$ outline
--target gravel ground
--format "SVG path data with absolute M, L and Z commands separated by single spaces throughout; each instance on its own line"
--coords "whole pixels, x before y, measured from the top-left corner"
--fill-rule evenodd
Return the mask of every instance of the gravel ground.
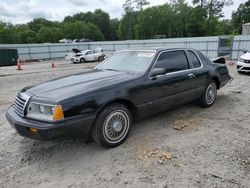
M 0 187 L 134 187 L 166 187 L 176 188 L 187 187 L 223 187 L 227 188 L 236 187 L 250 187 L 250 107 L 250 79 L 249 75 L 238 75 L 235 66 L 229 66 L 231 74 L 234 78 L 233 82 L 219 91 L 216 103 L 210 108 L 204 109 L 191 103 L 135 123 L 127 141 L 119 147 L 111 149 L 106 149 L 94 143 L 87 144 L 81 139 L 46 141 L 38 141 L 20 137 L 8 123 L 5 117 L 6 110 L 19 90 L 28 85 L 34 84 L 57 77 L 84 71 L 94 66 L 96 63 L 80 64 L 72 64 L 62 61 L 55 61 L 56 68 L 51 69 L 51 62 L 43 62 L 23 65 L 23 71 L 16 71 L 14 67 L 0 67 L 0 84 L 1 88 L 0 107 Z

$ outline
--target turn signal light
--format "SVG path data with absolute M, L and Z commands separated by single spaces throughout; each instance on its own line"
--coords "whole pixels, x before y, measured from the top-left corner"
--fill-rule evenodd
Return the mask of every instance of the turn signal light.
M 39 131 L 35 128 L 28 128 L 28 129 L 31 133 L 35 133 L 34 134 L 38 132 Z
M 52 115 L 53 120 L 60 120 L 64 118 L 63 110 L 62 109 L 61 105 L 56 105 L 54 108 L 53 113 L 53 117 Z

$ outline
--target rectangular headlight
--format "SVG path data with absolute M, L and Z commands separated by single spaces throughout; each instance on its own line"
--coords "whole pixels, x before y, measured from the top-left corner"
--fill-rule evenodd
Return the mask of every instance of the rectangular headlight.
M 240 58 L 239 57 L 239 62 L 243 62 L 244 64 L 245 60 L 241 58 Z
M 27 118 L 28 117 L 32 119 L 35 119 L 49 121 L 60 120 L 64 118 L 63 111 L 61 105 L 55 105 L 43 104 L 32 102 L 31 102 L 28 108 L 27 114 Z

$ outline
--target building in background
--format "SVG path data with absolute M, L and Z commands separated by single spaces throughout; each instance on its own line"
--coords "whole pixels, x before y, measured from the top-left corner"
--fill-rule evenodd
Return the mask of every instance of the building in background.
M 242 25 L 242 35 L 250 35 L 250 23 L 246 23 Z

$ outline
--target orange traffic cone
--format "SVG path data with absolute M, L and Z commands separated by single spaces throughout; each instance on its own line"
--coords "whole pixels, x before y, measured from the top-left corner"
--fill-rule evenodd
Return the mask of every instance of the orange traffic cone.
M 55 68 L 55 66 L 54 62 L 52 62 L 51 67 L 54 68 Z
M 17 66 L 16 70 L 22 70 L 21 66 L 21 62 L 19 58 L 18 57 L 17 62 L 16 66 Z

